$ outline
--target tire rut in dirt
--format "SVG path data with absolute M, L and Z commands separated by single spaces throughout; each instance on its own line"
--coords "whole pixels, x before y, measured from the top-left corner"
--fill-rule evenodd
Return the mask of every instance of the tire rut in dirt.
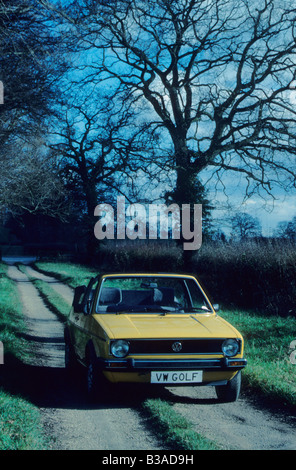
M 193 423 L 195 429 L 203 435 L 220 444 L 224 449 L 237 450 L 296 450 L 295 416 L 279 408 L 272 409 L 263 403 L 258 404 L 250 397 L 242 395 L 235 403 L 219 403 L 212 387 L 203 387 L 183 388 L 170 389 L 170 400 L 174 409 Z
M 38 280 L 40 280 L 49 284 L 63 299 L 69 303 L 69 307 L 71 305 L 73 297 L 73 289 L 66 285 L 62 283 L 57 279 L 55 277 L 44 274 L 36 270 L 30 266 L 26 266 L 25 269 L 26 274 L 32 278 Z
M 64 330 L 63 325 L 51 311 L 46 307 L 34 285 L 30 281 L 29 277 L 15 266 L 9 266 L 8 271 L 8 275 L 17 285 L 23 307 L 23 311 L 27 328 L 26 334 L 24 336 L 27 341 L 30 359 L 25 361 L 31 365 L 50 367 L 64 367 Z

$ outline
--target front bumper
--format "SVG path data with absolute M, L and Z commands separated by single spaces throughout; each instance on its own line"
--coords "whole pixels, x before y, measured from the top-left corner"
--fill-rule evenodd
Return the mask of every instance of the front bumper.
M 244 368 L 248 364 L 245 358 L 232 358 L 222 357 L 224 358 L 210 359 L 178 359 L 174 360 L 170 359 L 136 359 L 132 358 L 122 359 L 106 359 L 98 358 L 98 365 L 100 369 L 104 371 L 121 372 L 143 372 L 167 370 L 193 370 L 216 371 L 236 371 Z

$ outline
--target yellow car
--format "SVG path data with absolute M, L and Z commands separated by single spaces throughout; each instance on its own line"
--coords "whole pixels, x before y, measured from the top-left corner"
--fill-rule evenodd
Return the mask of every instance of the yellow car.
M 113 383 L 132 382 L 158 384 L 170 386 L 185 385 L 215 385 L 218 400 L 228 402 L 235 401 L 239 396 L 241 380 L 241 370 L 247 365 L 243 355 L 243 338 L 237 330 L 218 315 L 195 277 L 190 275 L 154 274 L 111 274 L 101 275 L 91 279 L 88 286 L 81 286 L 75 289 L 74 299 L 65 330 L 65 363 L 67 371 L 73 371 L 78 362 L 87 367 L 87 388 L 89 395 L 93 397 L 103 390 L 105 380 Z

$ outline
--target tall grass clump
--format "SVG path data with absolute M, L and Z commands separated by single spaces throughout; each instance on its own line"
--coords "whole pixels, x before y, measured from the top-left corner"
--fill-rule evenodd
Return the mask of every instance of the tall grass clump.
M 102 266 L 105 271 L 124 272 L 176 272 L 182 268 L 182 252 L 175 244 L 162 241 L 155 243 L 148 240 L 142 243 L 140 242 L 137 243 L 129 242 L 117 244 L 110 244 L 102 248 L 96 261 Z
M 192 424 L 181 415 L 175 411 L 171 405 L 166 401 L 159 399 L 147 399 L 143 404 L 144 411 L 149 415 L 154 426 L 154 430 L 165 444 L 175 449 L 182 450 L 219 450 L 219 445 L 196 432 Z

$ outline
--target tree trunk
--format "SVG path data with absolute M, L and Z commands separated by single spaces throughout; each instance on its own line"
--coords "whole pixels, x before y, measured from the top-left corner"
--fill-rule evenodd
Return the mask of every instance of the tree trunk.
M 97 220 L 94 215 L 94 211 L 97 204 L 97 200 L 98 200 L 96 187 L 94 183 L 88 180 L 83 182 L 86 199 L 87 211 L 86 229 L 87 233 L 86 234 L 87 240 L 86 242 L 87 256 L 91 262 L 95 255 L 95 254 L 99 247 L 99 240 L 96 239 L 94 235 L 94 227 Z
M 196 192 L 196 181 L 197 175 L 190 166 L 190 154 L 186 148 L 186 144 L 184 144 L 182 149 L 177 150 L 175 155 L 176 163 L 176 187 L 172 194 L 174 202 L 177 203 L 180 209 L 181 221 L 183 221 L 183 216 L 184 212 L 182 209 L 182 204 L 190 204 L 190 226 L 192 230 L 194 225 L 193 218 L 193 212 L 194 204 L 199 203 L 198 199 L 198 195 Z M 184 244 L 190 240 L 185 240 L 182 229 L 181 231 L 180 242 L 183 249 L 182 260 L 183 258 L 183 268 L 185 272 L 190 272 L 192 269 L 192 259 L 195 252 L 194 250 L 184 250 Z

